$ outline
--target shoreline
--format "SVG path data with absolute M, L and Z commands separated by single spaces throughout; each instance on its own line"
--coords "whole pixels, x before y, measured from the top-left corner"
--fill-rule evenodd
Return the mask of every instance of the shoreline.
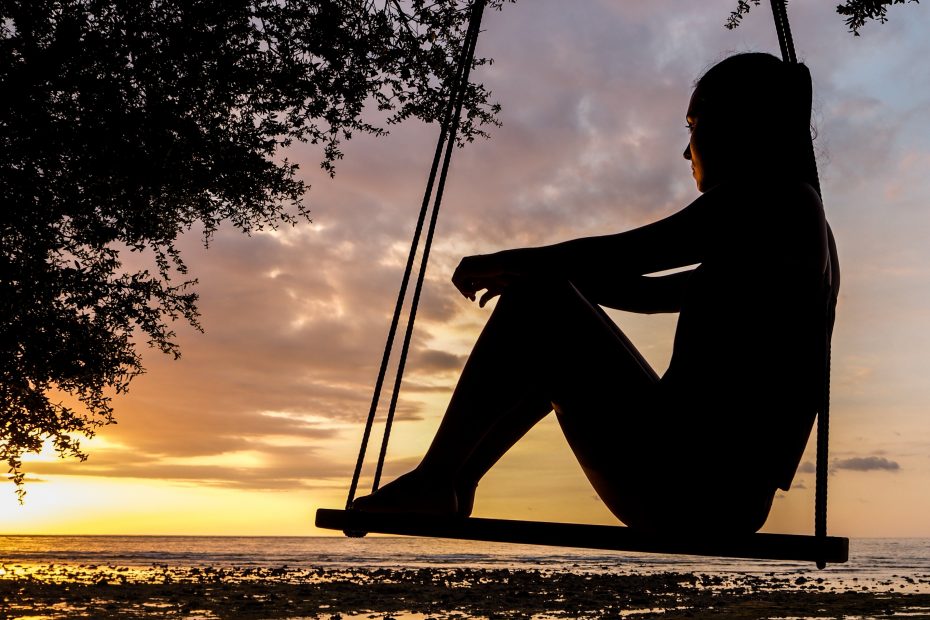
M 682 618 L 711 617 L 743 619 L 767 617 L 790 618 L 888 618 L 905 614 L 909 618 L 930 618 L 930 575 L 901 575 L 868 583 L 853 576 L 842 585 L 813 573 L 764 574 L 675 572 L 617 574 L 550 570 L 459 568 L 293 568 L 188 566 L 179 568 L 158 564 L 145 568 L 113 565 L 33 564 L 2 564 L 0 577 L 0 614 L 1 618 L 139 618 L 170 617 L 202 620 L 218 618 L 269 619 L 336 619 L 346 617 L 409 618 L 590 618 L 645 617 Z

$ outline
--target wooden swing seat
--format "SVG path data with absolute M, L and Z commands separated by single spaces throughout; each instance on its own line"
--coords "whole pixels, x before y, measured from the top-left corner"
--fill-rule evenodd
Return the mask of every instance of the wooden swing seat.
M 726 536 L 695 533 L 648 533 L 621 526 L 594 525 L 479 518 L 445 517 L 399 513 L 394 514 L 370 513 L 352 510 L 318 509 L 315 524 L 319 528 L 343 531 L 351 536 L 362 536 L 369 533 L 581 548 L 636 552 L 742 558 L 843 563 L 848 560 L 848 539 L 839 537 L 757 533 L 749 535 Z

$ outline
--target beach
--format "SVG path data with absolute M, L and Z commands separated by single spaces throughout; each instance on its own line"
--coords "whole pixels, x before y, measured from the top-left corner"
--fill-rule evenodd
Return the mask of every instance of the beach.
M 7 550 L 0 566 L 0 617 L 35 620 L 77 618 L 304 619 L 394 618 L 398 620 L 424 620 L 428 618 L 705 618 L 930 618 L 930 573 L 922 562 L 926 543 L 897 542 L 898 558 L 874 550 L 873 571 L 845 565 L 823 571 L 792 564 L 783 567 L 730 562 L 738 570 L 725 570 L 726 563 L 708 561 L 707 570 L 694 569 L 704 560 L 688 557 L 677 569 L 673 558 L 611 562 L 608 554 L 535 549 L 532 557 L 491 548 L 485 555 L 473 552 L 481 546 L 457 546 L 436 540 L 431 556 L 429 542 L 382 539 L 363 542 L 326 539 L 301 557 L 295 547 L 243 561 L 241 545 L 235 552 L 238 564 L 216 552 L 222 541 L 215 541 L 209 551 L 189 551 L 183 558 L 169 553 L 157 562 L 135 548 L 118 550 L 120 542 L 115 540 L 109 563 L 75 562 L 66 549 L 53 562 L 51 549 L 18 554 Z M 148 539 L 147 549 L 157 549 L 159 539 Z M 295 564 L 274 565 L 284 555 Z M 361 548 L 368 560 L 351 555 Z M 48 548 L 54 547 L 56 540 L 43 540 Z M 227 540 L 227 547 L 235 549 L 235 540 Z M 535 560 L 542 568 L 528 567 Z M 95 540 L 102 549 L 107 541 Z
M 268 568 L 227 569 L 154 567 L 144 570 L 112 566 L 105 567 L 49 565 L 14 576 L 6 575 L 0 583 L 3 618 L 142 618 L 165 617 L 196 618 L 337 618 L 341 617 L 410 618 L 550 618 L 675 617 L 764 618 L 930 618 L 930 576 L 917 580 L 909 577 L 843 590 L 818 578 L 741 575 L 708 575 L 670 572 L 647 575 L 577 574 L 571 572 L 500 569 L 359 569 L 355 570 Z

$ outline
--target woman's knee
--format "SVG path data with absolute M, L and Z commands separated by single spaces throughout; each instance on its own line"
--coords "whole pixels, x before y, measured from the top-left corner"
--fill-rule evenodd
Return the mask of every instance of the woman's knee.
M 528 276 L 524 276 L 515 280 L 508 285 L 502 296 L 503 297 L 520 298 L 534 298 L 559 296 L 567 294 L 573 288 L 567 279 L 559 278 L 545 278 Z
M 498 306 L 504 305 L 533 309 L 533 316 L 544 315 L 548 313 L 557 313 L 562 314 L 573 311 L 593 311 L 591 305 L 569 280 L 561 278 L 546 279 L 529 277 L 523 277 L 510 284 L 502 294 Z

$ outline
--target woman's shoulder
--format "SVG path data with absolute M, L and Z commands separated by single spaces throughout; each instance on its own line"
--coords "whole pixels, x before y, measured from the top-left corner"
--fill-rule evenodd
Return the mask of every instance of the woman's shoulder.
M 719 214 L 733 219 L 743 224 L 759 224 L 777 229 L 798 227 L 805 228 L 812 226 L 819 228 L 826 228 L 823 207 L 819 194 L 810 184 L 799 180 L 787 180 L 775 178 L 761 178 L 757 179 L 742 179 L 720 184 L 703 195 L 709 203 L 713 203 Z
M 820 196 L 811 184 L 802 180 L 777 178 L 777 176 L 767 176 L 765 177 L 753 177 L 736 179 L 719 184 L 707 192 L 706 197 L 714 199 L 759 202 L 764 203 L 776 201 L 780 203 L 787 202 L 804 206 L 822 207 Z
M 781 264 L 788 262 L 808 265 L 821 264 L 824 260 L 827 244 L 827 226 L 820 197 L 814 188 L 807 183 L 774 179 L 752 181 L 744 180 L 719 185 L 704 194 L 706 210 L 712 232 L 709 239 L 726 255 L 728 249 L 753 259 L 748 260 L 757 267 L 764 263 Z

